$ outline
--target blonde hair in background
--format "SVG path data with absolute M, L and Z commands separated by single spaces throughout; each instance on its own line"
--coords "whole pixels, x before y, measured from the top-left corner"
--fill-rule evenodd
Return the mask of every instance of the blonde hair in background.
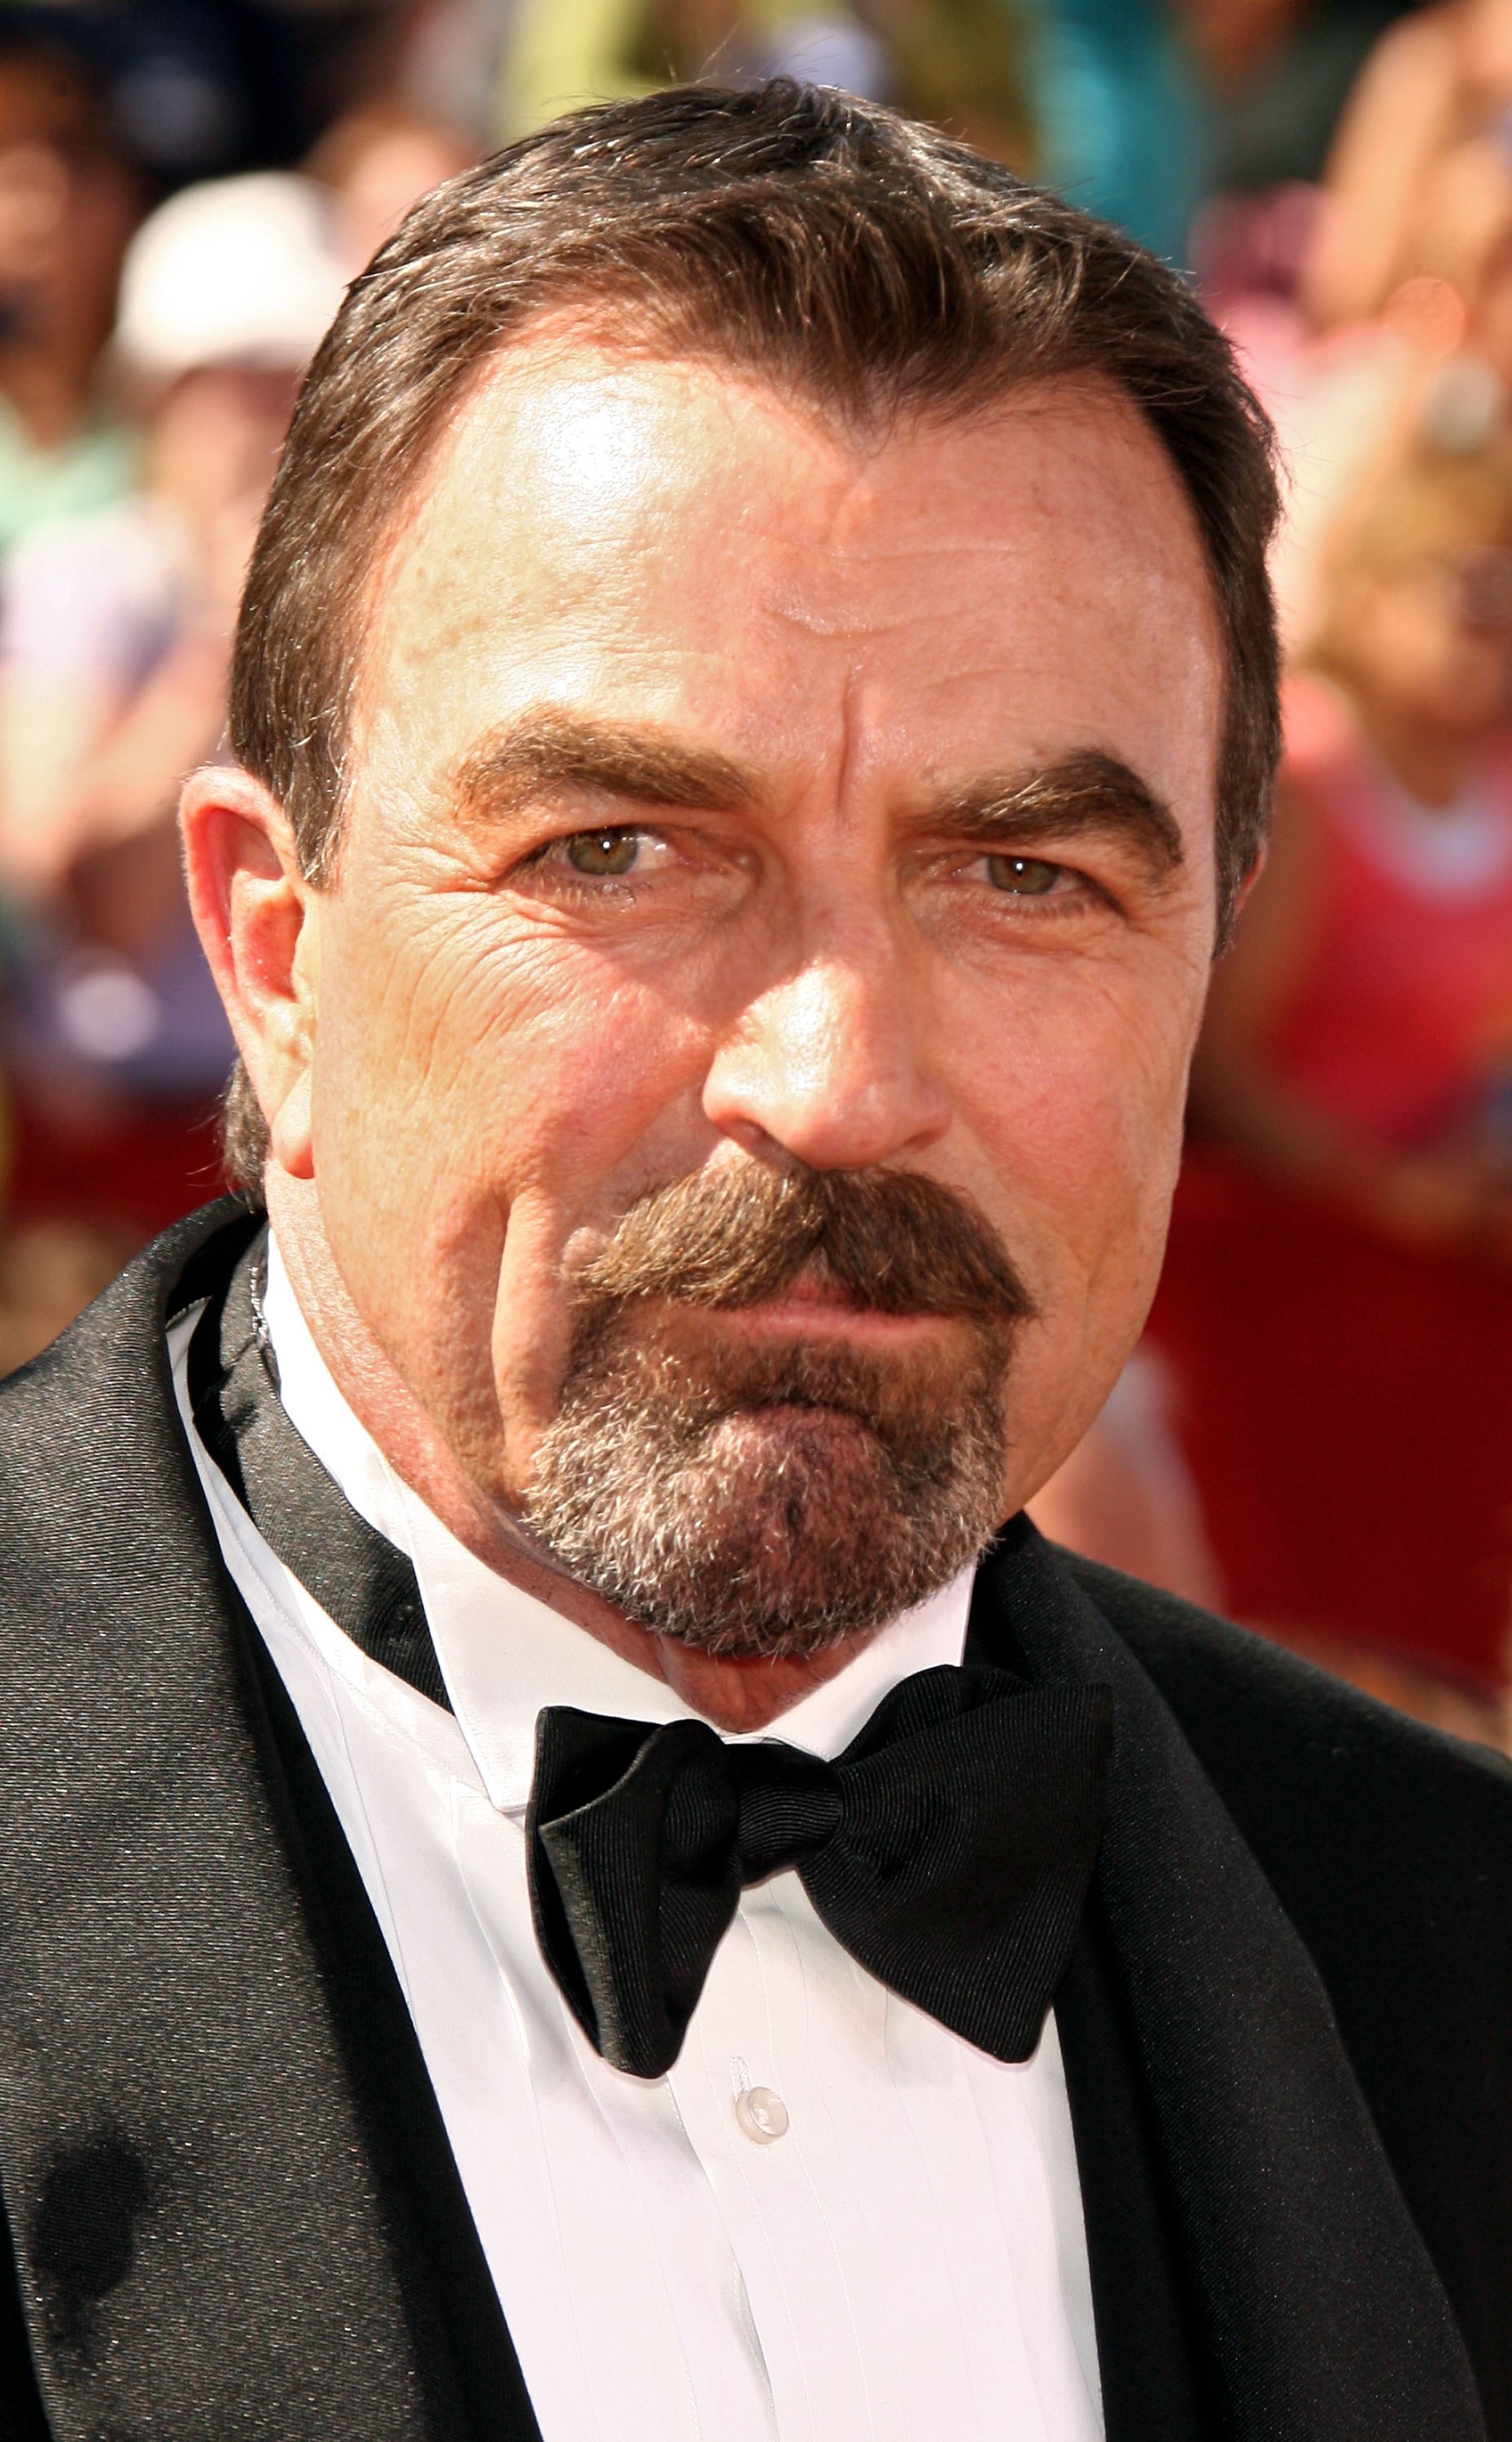
M 1512 553 L 1512 434 L 1501 388 L 1487 369 L 1466 360 L 1442 370 L 1412 400 L 1329 521 L 1317 547 L 1310 618 L 1293 654 L 1298 664 L 1324 675 L 1347 679 L 1353 666 L 1350 641 L 1362 603 L 1374 590 L 1447 562 Z

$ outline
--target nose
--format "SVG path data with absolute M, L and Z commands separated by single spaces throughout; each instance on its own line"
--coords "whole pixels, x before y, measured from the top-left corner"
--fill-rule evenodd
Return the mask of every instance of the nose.
M 711 1063 L 704 1090 L 704 1113 L 712 1124 L 755 1156 L 770 1157 L 773 1147 L 816 1169 L 862 1169 L 924 1150 L 942 1136 L 950 1117 L 946 1094 L 920 1059 L 917 1022 L 899 960 L 883 943 L 869 943 L 844 951 L 829 947 L 750 1002 Z

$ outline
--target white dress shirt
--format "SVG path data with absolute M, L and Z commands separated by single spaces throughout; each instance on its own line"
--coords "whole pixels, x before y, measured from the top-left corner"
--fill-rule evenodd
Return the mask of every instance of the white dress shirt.
M 264 1304 L 289 1416 L 358 1511 L 412 1560 L 453 1713 L 448 1714 L 363 1655 L 278 1560 L 208 1456 L 190 1421 L 184 1374 L 192 1313 L 171 1331 L 180 1402 L 226 1558 L 295 1704 L 391 1950 L 545 2442 L 1099 2442 L 1102 2420 L 1085 2242 L 1065 2080 L 1053 2023 L 1029 2064 L 999 2064 L 876 1982 L 827 1933 L 792 1871 L 747 1891 L 716 1958 L 679 2061 L 664 2078 L 644 2082 L 605 2065 L 583 2035 L 540 1957 L 530 1919 L 523 1832 L 537 1710 L 557 1703 L 659 1723 L 690 1715 L 679 1697 L 471 1557 L 401 1481 L 343 1400 L 317 1350 L 274 1246 Z M 881 1632 L 855 1662 L 762 1732 L 833 1757 L 904 1675 L 961 1657 L 971 1575 Z

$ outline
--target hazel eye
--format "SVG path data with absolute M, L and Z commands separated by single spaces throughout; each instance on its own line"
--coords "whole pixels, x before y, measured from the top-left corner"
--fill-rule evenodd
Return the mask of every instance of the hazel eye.
M 630 873 L 639 860 L 642 845 L 641 834 L 633 829 L 608 829 L 572 834 L 561 843 L 568 862 L 578 873 L 594 878 L 617 878 Z
M 993 888 L 1009 894 L 1034 897 L 1048 895 L 1061 877 L 1063 868 L 1047 861 L 1007 854 L 993 854 L 986 858 L 987 876 Z

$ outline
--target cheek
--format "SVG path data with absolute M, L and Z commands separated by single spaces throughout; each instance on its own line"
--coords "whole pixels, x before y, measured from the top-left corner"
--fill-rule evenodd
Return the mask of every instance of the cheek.
M 315 1165 L 323 1227 L 349 1290 L 400 1374 L 474 1461 L 480 1479 L 507 1487 L 524 1479 L 532 1434 L 552 1411 L 569 1337 L 562 1258 L 574 1230 L 608 1218 L 650 1166 L 659 1175 L 692 1164 L 705 1049 L 650 982 L 629 980 L 558 941 L 503 937 L 496 904 L 459 894 L 406 911 L 403 923 L 356 925 L 323 962 L 315 1071 Z
M 972 1096 L 975 1128 L 998 1191 L 1011 1247 L 1026 1265 L 1047 1323 L 1104 1300 L 1117 1303 L 1152 1292 L 1180 1151 L 1188 1068 L 1202 1005 L 1202 982 L 1193 965 L 1161 955 L 1142 962 L 1160 969 L 1161 990 L 1144 989 L 1130 973 L 1071 976 L 1020 1004 L 1016 1023 L 999 1027 L 996 1050 L 979 1066 Z
M 696 1087 L 700 1052 L 691 1029 L 648 978 L 628 974 L 558 936 L 515 925 L 487 895 L 457 892 L 415 901 L 348 927 L 323 966 L 317 1057 L 317 1166 L 323 1204 L 348 1175 L 418 1223 L 428 1213 L 455 1230 L 480 1202 L 503 1220 L 521 1197 L 560 1208 L 565 1230 L 665 1109 Z
M 1202 1009 L 1202 991 L 1189 975 L 1161 992 L 1130 993 L 1121 979 L 1079 979 L 1020 1014 L 1025 1020 L 999 1032 L 999 1051 L 984 1066 L 977 1099 L 1008 1173 L 1026 1178 L 1080 1239 L 1082 1229 L 1102 1229 L 1105 1214 L 1126 1212 L 1131 1192 L 1164 1192 L 1180 1151 L 1187 1072 Z
M 1077 1444 L 1101 1410 L 1140 1332 L 1159 1275 L 1171 1196 L 1180 1157 L 1187 1067 L 1202 993 L 1192 988 L 1176 1009 L 1153 1003 L 1136 1011 L 1120 993 L 1080 994 L 1075 1023 L 1027 1029 L 1012 1055 L 1002 1060 L 988 1108 L 979 1095 L 975 1130 L 998 1198 L 993 1212 L 1036 1301 L 1037 1316 L 1022 1336 L 1011 1376 L 1004 1515 L 1027 1501 Z

